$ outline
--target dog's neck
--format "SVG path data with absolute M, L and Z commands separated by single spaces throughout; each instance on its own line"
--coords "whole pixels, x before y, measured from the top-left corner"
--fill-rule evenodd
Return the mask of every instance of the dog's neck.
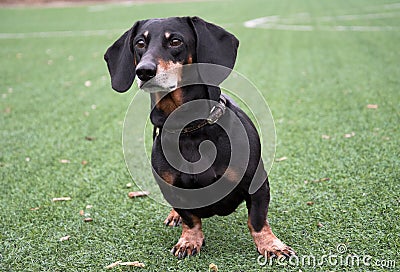
M 197 85 L 195 86 L 191 86 L 179 88 L 174 91 L 168 93 L 158 92 L 151 94 L 151 106 L 152 110 L 150 116 L 152 124 L 156 127 L 162 128 L 167 119 L 171 113 L 187 102 L 196 100 L 201 99 L 210 100 L 209 96 L 208 98 L 207 86 L 203 85 Z M 189 113 L 195 116 L 208 116 L 214 104 L 207 102 L 198 106 Z M 180 127 L 179 120 L 174 120 L 175 125 L 179 128 Z M 203 120 L 194 121 L 191 125 L 195 125 Z M 214 101 L 218 103 L 218 100 Z
M 160 114 L 166 117 L 168 116 L 175 110 L 184 103 L 183 98 L 183 92 L 182 88 L 180 88 L 168 93 L 160 92 L 152 93 L 151 95 L 152 105 L 151 105 L 154 110 L 153 109 L 154 114 Z

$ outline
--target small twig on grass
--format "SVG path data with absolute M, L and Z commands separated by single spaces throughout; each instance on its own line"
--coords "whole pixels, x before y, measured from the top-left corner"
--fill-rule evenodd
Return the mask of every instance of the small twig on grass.
M 287 160 L 287 157 L 283 157 L 275 159 L 275 162 L 281 162 Z
M 305 184 L 310 183 L 317 183 L 321 182 L 328 181 L 331 179 L 329 178 L 319 178 L 321 179 L 313 180 L 308 181 L 310 180 L 304 180 L 304 182 Z
M 104 268 L 109 269 L 113 268 L 119 265 L 119 263 L 123 262 L 121 261 L 116 261 L 118 262 L 111 263 L 111 264 L 106 266 L 106 267 Z
M 130 262 L 123 262 L 120 260 L 118 261 L 106 266 L 106 267 L 104 268 L 109 269 L 119 266 L 131 266 L 143 268 L 145 267 L 145 264 L 138 261 Z
M 135 192 L 130 192 L 128 193 L 128 197 L 132 198 L 146 196 L 150 194 L 150 192 L 146 191 L 137 191 Z
M 89 141 L 93 141 L 97 138 L 90 136 L 85 136 L 85 140 Z
M 53 198 L 52 200 L 53 202 L 64 201 L 70 201 L 71 199 L 71 197 L 61 197 L 57 198 Z
M 118 264 L 121 266 L 129 266 L 140 267 L 142 268 L 146 266 L 142 263 L 138 261 L 133 261 L 135 262 L 122 262 Z

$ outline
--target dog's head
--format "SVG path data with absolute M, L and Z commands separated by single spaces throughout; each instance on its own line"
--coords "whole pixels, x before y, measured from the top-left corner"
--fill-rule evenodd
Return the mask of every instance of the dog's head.
M 104 56 L 111 76 L 111 81 L 113 89 L 119 92 L 125 92 L 130 88 L 137 75 L 139 88 L 154 77 L 152 83 L 164 89 L 172 90 L 178 86 L 178 82 L 182 76 L 179 72 L 184 64 L 199 63 L 207 63 L 220 65 L 232 69 L 236 60 L 237 50 L 239 42 L 234 36 L 222 28 L 196 17 L 171 17 L 173 18 L 143 20 L 137 22 L 114 43 L 107 51 Z M 211 93 L 209 99 L 217 100 L 219 93 Z M 168 76 L 156 77 L 163 73 Z M 169 70 L 173 70 L 173 73 L 164 73 Z

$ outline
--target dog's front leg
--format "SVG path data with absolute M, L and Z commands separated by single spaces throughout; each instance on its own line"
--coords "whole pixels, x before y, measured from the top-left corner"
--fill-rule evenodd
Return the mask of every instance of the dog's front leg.
M 183 221 L 182 226 L 182 234 L 176 245 L 172 248 L 171 253 L 181 259 L 191 255 L 193 256 L 197 253 L 199 253 L 204 242 L 204 235 L 202 231 L 202 226 L 201 219 L 193 215 L 188 214 L 180 212 Z
M 296 254 L 294 250 L 290 247 L 286 245 L 279 239 L 274 235 L 268 222 L 267 218 L 268 208 L 270 197 L 268 180 L 268 178 L 260 189 L 253 194 L 247 202 L 248 214 L 249 214 L 248 221 L 248 226 L 259 253 L 267 257 L 288 257 Z

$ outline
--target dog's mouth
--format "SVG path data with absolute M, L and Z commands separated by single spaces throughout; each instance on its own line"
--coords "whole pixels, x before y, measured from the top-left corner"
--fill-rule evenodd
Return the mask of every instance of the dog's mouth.
M 142 82 L 138 83 L 140 89 L 148 93 L 161 92 L 171 92 L 177 89 L 177 85 L 164 86 L 157 84 L 156 84 L 149 82 Z
M 171 77 L 168 75 L 163 73 L 147 81 L 142 81 L 138 78 L 137 77 L 138 88 L 142 90 L 149 93 L 160 92 L 171 92 L 177 89 L 178 87 L 178 82 L 176 77 Z

